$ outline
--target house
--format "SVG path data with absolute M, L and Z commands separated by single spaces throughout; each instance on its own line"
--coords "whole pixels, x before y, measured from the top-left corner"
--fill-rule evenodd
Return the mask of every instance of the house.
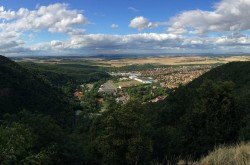
M 78 100 L 82 100 L 80 99 L 84 96 L 83 92 L 82 92 L 78 90 L 77 89 L 74 93 L 74 97 L 78 99 Z

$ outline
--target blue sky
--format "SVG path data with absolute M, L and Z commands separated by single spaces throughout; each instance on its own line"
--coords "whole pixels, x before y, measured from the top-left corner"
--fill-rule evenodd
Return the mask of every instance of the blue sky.
M 121 0 L 123 1 L 117 0 L 60 0 L 56 1 L 50 0 L 22 0 L 18 3 L 15 1 L 6 0 L 2 0 L 0 3 L 3 6 L 7 9 L 17 10 L 22 7 L 32 10 L 38 6 L 47 6 L 54 3 L 65 3 L 69 4 L 69 8 L 74 9 L 82 10 L 91 23 L 91 24 L 83 26 L 90 33 L 94 33 L 117 34 L 124 34 L 137 33 L 136 29 L 127 28 L 130 20 L 137 16 L 141 16 L 142 15 L 152 20 L 165 21 L 174 16 L 182 11 L 189 10 L 197 9 L 206 10 L 211 10 L 213 6 L 219 0 Z M 165 28 L 162 27 L 148 31 L 149 32 L 164 32 Z M 120 28 L 114 31 L 109 26 L 114 23 L 118 24 Z M 128 8 L 133 8 L 138 10 L 136 12 Z
M 142 53 L 219 53 L 245 52 L 249 54 L 249 47 L 250 43 L 249 34 L 250 25 L 249 20 L 250 14 L 249 10 L 250 4 L 250 0 L 121 0 L 80 0 L 60 0 L 56 1 L 50 0 L 21 0 L 17 1 L 1 0 L 0 3 L 0 39 L 4 41 L 0 47 L 0 52 L 9 55 L 83 55 L 97 54 Z

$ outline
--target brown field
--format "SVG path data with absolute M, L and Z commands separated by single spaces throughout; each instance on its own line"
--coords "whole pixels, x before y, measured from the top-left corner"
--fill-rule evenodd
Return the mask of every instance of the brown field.
M 190 57 L 154 57 L 138 58 L 134 59 L 130 58 L 125 59 L 113 60 L 101 60 L 99 59 L 98 61 L 100 64 L 109 65 L 113 67 L 118 67 L 135 64 L 150 64 L 169 65 L 181 65 L 200 64 L 211 64 L 222 63 L 226 63 L 234 61 L 250 61 L 250 56 L 240 56 L 220 57 L 204 57 L 196 56 L 192 56 Z

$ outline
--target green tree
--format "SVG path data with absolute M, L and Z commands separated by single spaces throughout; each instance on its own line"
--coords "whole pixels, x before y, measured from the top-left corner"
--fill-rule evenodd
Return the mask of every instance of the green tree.
M 182 128 L 184 135 L 183 139 L 185 148 L 184 147 L 184 152 L 186 155 L 191 154 L 198 156 L 210 150 L 215 146 L 221 144 L 228 143 L 232 143 L 236 141 L 238 134 L 240 120 L 235 104 L 235 99 L 233 94 L 233 90 L 234 84 L 231 82 L 221 82 L 215 83 L 210 80 L 206 80 L 201 86 L 198 91 L 200 97 L 197 102 L 193 111 L 185 115 L 182 120 L 183 125 Z
M 124 106 L 119 109 L 111 110 L 106 111 L 104 115 L 105 116 L 102 121 L 103 126 L 103 130 L 96 140 L 96 144 L 98 149 L 103 157 L 103 163 L 108 164 L 145 164 L 149 163 L 150 157 L 151 157 L 152 147 L 151 139 L 149 133 L 150 127 L 147 123 L 144 115 L 143 108 L 138 104 L 134 103 L 130 103 Z
M 13 124 L 5 126 L 2 125 L 0 128 L 0 164 L 19 164 L 20 161 L 31 155 L 30 150 L 32 149 L 34 141 L 34 134 L 32 134 L 31 130 L 30 130 L 23 125 L 18 123 L 13 123 Z
M 249 141 L 250 139 L 250 115 L 247 115 L 243 120 L 243 126 L 240 130 L 239 140 L 244 141 Z

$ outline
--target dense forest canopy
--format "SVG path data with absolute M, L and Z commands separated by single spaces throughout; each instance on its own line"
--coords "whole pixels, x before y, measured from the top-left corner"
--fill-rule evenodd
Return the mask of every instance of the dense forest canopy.
M 52 66 L 25 64 L 20 65 L 0 55 L 0 123 L 0 164 L 140 164 L 175 163 L 180 159 L 191 159 L 196 160 L 205 155 L 215 147 L 222 144 L 234 144 L 241 141 L 250 141 L 250 62 L 236 62 L 223 65 L 213 69 L 190 83 L 171 92 L 165 100 L 157 103 L 149 103 L 143 104 L 135 100 L 124 105 L 109 99 L 106 110 L 102 112 L 90 111 L 91 106 L 87 107 L 81 106 L 61 90 L 69 81 L 73 84 L 83 81 L 87 82 L 101 80 L 108 77 L 97 68 L 83 68 L 79 66 Z M 96 72 L 96 79 L 90 81 L 91 71 Z M 83 113 L 76 115 L 74 112 L 79 110 Z M 66 83 L 60 84 L 62 78 Z M 85 77 L 80 75 L 87 73 Z
M 52 116 L 59 120 L 62 120 L 64 115 L 69 114 L 73 114 L 73 108 L 70 102 L 70 98 L 66 97 L 64 93 L 60 90 L 50 85 L 46 79 L 42 79 L 38 76 L 29 70 L 24 68 L 17 64 L 2 56 L 0 58 L 0 77 L 1 81 L 0 82 L 1 89 L 0 95 L 1 93 L 0 101 L 1 113 L 0 117 L 2 118 L 5 113 L 15 113 L 20 111 L 24 109 L 34 112 L 41 112 Z
M 66 93 L 72 92 L 77 86 L 77 85 L 85 83 L 94 82 L 98 81 L 102 79 L 106 79 L 110 77 L 109 75 L 104 69 L 97 66 L 93 66 L 88 64 L 89 63 L 83 64 L 42 64 L 27 62 L 21 62 L 20 65 L 32 72 L 36 75 L 49 83 L 54 86 L 57 87 L 61 88 Z

